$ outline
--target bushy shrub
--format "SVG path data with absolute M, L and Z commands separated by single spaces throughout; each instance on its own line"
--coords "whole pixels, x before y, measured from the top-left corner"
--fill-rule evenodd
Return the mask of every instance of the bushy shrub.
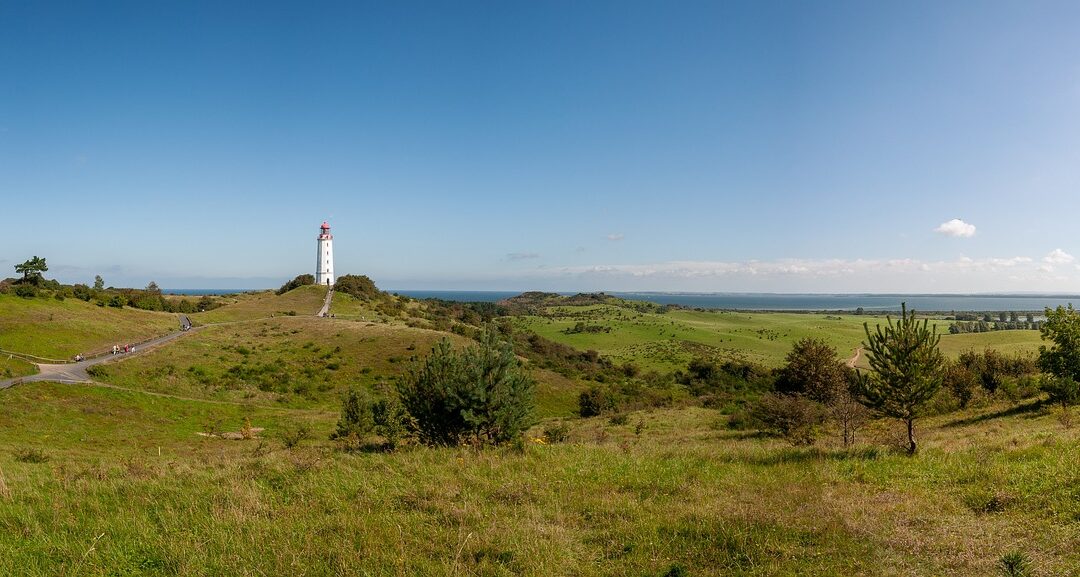
M 342 275 L 336 279 L 334 286 L 335 291 L 344 293 L 365 301 L 378 300 L 386 298 L 386 294 L 379 290 L 371 279 L 364 275 Z M 398 311 L 389 311 L 394 317 Z
M 32 298 L 37 296 L 38 292 L 37 288 L 33 285 L 29 284 L 17 284 L 14 289 L 14 293 L 18 296 L 24 298 Z
M 979 378 L 969 365 L 962 362 L 949 362 L 946 369 L 944 383 L 945 387 L 953 396 L 961 408 L 966 408 L 969 404 L 974 396 L 977 389 L 980 385 Z
M 1074 405 L 1080 402 L 1080 383 L 1068 377 L 1058 377 L 1046 376 L 1042 382 L 1042 390 L 1049 395 L 1049 402 L 1059 404 L 1062 408 L 1062 422 L 1067 426 L 1071 425 L 1069 413 L 1069 408 Z
M 754 415 L 757 421 L 761 423 L 764 429 L 779 435 L 794 445 L 812 445 L 816 440 L 819 426 L 824 422 L 825 412 L 821 404 L 800 395 L 786 395 L 771 393 L 761 396 L 756 406 Z
M 615 396 L 608 387 L 592 386 L 580 394 L 578 403 L 579 407 L 578 413 L 582 417 L 588 417 L 597 416 L 614 411 L 618 408 L 618 402 Z
M 274 294 L 280 295 L 302 286 L 311 285 L 315 284 L 315 277 L 310 274 L 301 274 L 281 286 Z
M 566 442 L 569 437 L 569 428 L 565 423 L 559 422 L 547 425 L 543 431 L 543 439 L 547 442 L 553 444 Z
M 440 340 L 427 358 L 412 363 L 397 384 L 399 399 L 413 420 L 420 442 L 432 445 L 452 445 L 467 442 L 478 444 L 500 444 L 519 437 L 530 421 L 534 400 L 535 384 L 521 368 L 510 344 L 500 340 L 494 330 L 489 327 L 480 335 L 479 344 L 459 352 L 454 350 L 447 339 Z
M 384 438 L 387 450 L 394 451 L 406 436 L 412 427 L 412 423 L 409 415 L 402 404 L 396 400 L 381 399 L 372 406 L 372 413 L 375 433 Z

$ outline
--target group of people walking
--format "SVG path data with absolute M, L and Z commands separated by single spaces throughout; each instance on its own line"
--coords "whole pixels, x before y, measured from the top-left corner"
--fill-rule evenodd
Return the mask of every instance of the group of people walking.
M 135 352 L 135 347 L 129 344 L 125 344 L 122 348 L 120 345 L 114 345 L 112 349 L 112 354 Z

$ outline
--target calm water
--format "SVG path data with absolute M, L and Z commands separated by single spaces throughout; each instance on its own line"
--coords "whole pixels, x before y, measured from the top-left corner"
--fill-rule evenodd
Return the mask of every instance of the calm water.
M 946 295 L 854 294 L 781 294 L 759 293 L 714 293 L 708 294 L 640 292 L 610 292 L 610 294 L 624 298 L 693 307 L 739 310 L 854 310 L 861 307 L 868 311 L 885 311 L 900 310 L 900 302 L 906 302 L 909 308 L 922 311 L 1040 311 L 1045 308 L 1072 303 L 1080 304 L 1080 295 Z M 456 291 L 400 290 L 392 292 L 415 298 L 436 298 L 455 301 L 494 302 L 517 295 L 519 292 L 497 291 Z

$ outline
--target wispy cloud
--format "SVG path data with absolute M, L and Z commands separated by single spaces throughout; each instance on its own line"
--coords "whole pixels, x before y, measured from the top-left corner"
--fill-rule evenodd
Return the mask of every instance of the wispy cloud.
M 620 233 L 612 233 L 614 234 L 609 234 L 606 236 L 607 240 L 612 241 L 622 241 L 624 238 L 624 234 Z
M 947 236 L 966 238 L 974 236 L 976 232 L 975 226 L 960 219 L 952 219 L 938 226 L 934 231 Z
M 540 258 L 540 254 L 532 252 L 515 252 L 513 253 L 509 253 L 506 255 L 506 259 L 512 261 L 519 261 L 524 260 L 535 259 Z
M 651 263 L 599 264 L 583 266 L 550 267 L 532 272 L 535 281 L 562 286 L 587 286 L 613 290 L 656 290 L 810 292 L 965 292 L 1072 290 L 1080 283 L 1080 267 L 1070 267 L 1070 276 L 1054 270 L 1055 264 L 1025 256 L 977 258 L 963 257 L 950 260 L 926 260 L 914 258 L 877 259 L 788 259 L 733 261 L 671 261 Z M 1053 258 L 1066 258 L 1052 251 Z
M 1074 256 L 1059 248 L 1057 248 L 1046 255 L 1042 260 L 1047 263 L 1052 264 L 1067 264 L 1072 262 L 1075 260 Z

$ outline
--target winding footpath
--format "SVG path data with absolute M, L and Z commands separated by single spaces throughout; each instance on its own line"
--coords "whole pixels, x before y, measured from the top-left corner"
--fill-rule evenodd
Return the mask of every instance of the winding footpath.
M 157 346 L 173 340 L 189 332 L 193 332 L 198 328 L 185 331 L 179 331 L 140 343 L 136 345 L 136 352 L 114 354 L 108 354 L 78 362 L 58 364 L 36 364 L 39 370 L 37 374 L 3 380 L 0 380 L 0 390 L 6 389 L 18 384 L 45 381 L 69 384 L 91 382 L 91 378 L 87 371 L 89 367 L 115 360 L 125 359 L 142 353 Z
M 855 349 L 854 354 L 846 363 L 849 368 L 855 368 L 858 362 L 863 351 L 863 349 L 861 346 Z
M 67 384 L 84 383 L 95 383 L 86 370 L 90 367 L 112 361 L 119 361 L 144 352 L 171 341 L 187 333 L 195 332 L 203 327 L 193 327 L 189 318 L 185 315 L 179 315 L 182 330 L 136 344 L 136 352 L 107 354 L 77 362 L 59 363 L 33 363 L 40 370 L 37 374 L 0 380 L 0 391 L 24 383 L 48 381 Z M 330 288 L 326 296 L 323 305 L 317 316 L 323 317 L 327 316 L 332 300 L 334 289 Z M 219 323 L 213 323 L 205 326 L 222 325 L 265 320 L 265 318 Z M 19 357 L 32 362 L 32 357 L 20 354 Z

